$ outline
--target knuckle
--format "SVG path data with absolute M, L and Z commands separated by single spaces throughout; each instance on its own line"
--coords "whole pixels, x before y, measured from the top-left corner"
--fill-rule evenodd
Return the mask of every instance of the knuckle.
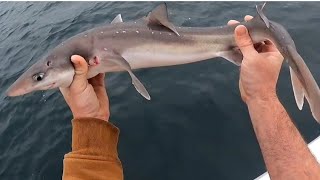
M 240 48 L 246 48 L 250 47 L 251 48 L 253 44 L 250 42 L 243 42 L 240 46 Z
M 251 40 L 251 39 L 246 36 L 242 37 L 239 37 L 239 46 L 242 47 L 246 47 L 253 46 L 253 44 Z

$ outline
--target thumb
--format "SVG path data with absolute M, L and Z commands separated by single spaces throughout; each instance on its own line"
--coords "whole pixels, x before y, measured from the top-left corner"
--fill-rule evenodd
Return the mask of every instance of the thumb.
M 255 49 L 253 45 L 253 43 L 250 36 L 249 35 L 247 28 L 243 25 L 240 25 L 235 28 L 235 38 L 236 42 L 242 53 L 244 57 L 251 56 L 254 54 L 258 54 L 258 53 Z
M 72 84 L 71 84 L 70 88 L 74 88 L 81 91 L 82 90 L 83 90 L 87 87 L 88 81 L 87 82 L 88 65 L 84 58 L 78 55 L 74 55 L 70 57 L 75 69 L 75 73 Z

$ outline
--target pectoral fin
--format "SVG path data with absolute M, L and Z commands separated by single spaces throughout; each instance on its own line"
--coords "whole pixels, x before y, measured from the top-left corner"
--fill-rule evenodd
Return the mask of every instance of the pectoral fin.
M 139 80 L 133 73 L 129 63 L 119 54 L 115 52 L 116 56 L 113 58 L 109 58 L 108 60 L 119 66 L 128 72 L 132 80 L 132 83 L 137 91 L 145 98 L 148 100 L 152 99 L 151 98 L 148 92 L 145 88 L 144 86 Z
M 233 50 L 229 51 L 224 51 L 217 54 L 219 55 L 217 56 L 222 57 L 226 59 L 234 64 L 238 66 L 240 66 L 241 62 L 242 62 L 243 56 L 238 50 Z
M 148 100 L 151 100 L 151 98 L 148 92 L 145 88 L 144 86 L 139 80 L 132 72 L 128 71 L 128 72 L 132 79 L 132 83 L 137 91 L 145 98 Z
M 299 110 L 302 110 L 304 102 L 304 98 L 305 96 L 303 87 L 295 73 L 290 66 L 290 71 L 291 79 L 294 95 L 296 101 L 297 107 L 298 105 Z

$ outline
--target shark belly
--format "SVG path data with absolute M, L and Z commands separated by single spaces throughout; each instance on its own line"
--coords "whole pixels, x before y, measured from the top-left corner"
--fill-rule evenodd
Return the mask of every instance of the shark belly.
M 175 44 L 169 45 L 164 44 L 155 46 L 146 44 L 146 45 L 137 47 L 133 47 L 126 50 L 121 53 L 123 57 L 127 60 L 133 70 L 134 69 L 156 67 L 169 66 L 185 64 L 206 60 L 212 58 L 217 57 L 219 53 L 222 48 L 217 45 L 215 47 L 204 45 L 197 45 L 195 44 L 190 46 L 188 45 L 179 45 Z

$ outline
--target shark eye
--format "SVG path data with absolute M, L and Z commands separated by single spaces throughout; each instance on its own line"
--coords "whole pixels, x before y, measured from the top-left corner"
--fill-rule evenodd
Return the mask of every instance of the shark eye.
M 53 63 L 51 61 L 47 61 L 47 66 L 49 66 Z
M 39 74 L 35 74 L 33 77 L 34 80 L 37 81 L 41 81 L 43 79 L 44 75 L 44 73 L 37 73 Z

